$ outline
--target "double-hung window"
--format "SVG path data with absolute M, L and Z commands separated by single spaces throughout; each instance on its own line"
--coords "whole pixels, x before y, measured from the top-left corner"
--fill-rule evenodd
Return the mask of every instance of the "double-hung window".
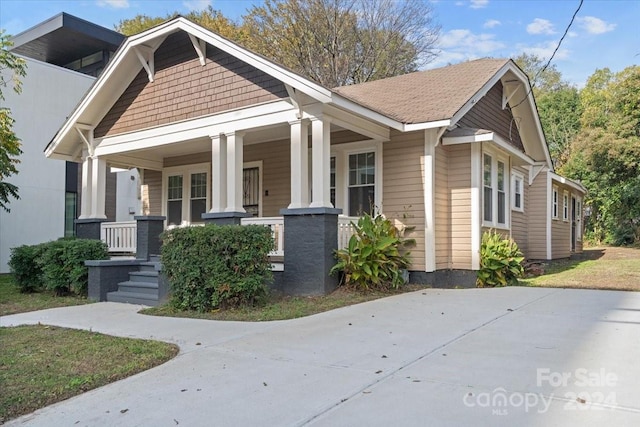
M 517 173 L 513 173 L 512 178 L 512 189 L 513 193 L 512 198 L 512 209 L 520 212 L 524 212 L 524 202 L 523 198 L 524 192 L 524 179 L 522 175 Z
M 485 226 L 494 227 L 507 227 L 508 221 L 507 198 L 508 190 L 508 180 L 506 174 L 506 163 L 502 160 L 488 153 L 484 153 L 483 158 L 483 218 Z
M 349 215 L 354 216 L 360 215 L 364 213 L 372 213 L 372 209 L 375 202 L 375 152 L 364 152 L 366 153 L 350 154 L 348 159 L 349 171 L 348 191 L 349 205 Z
M 186 166 L 166 168 L 164 172 L 163 206 L 163 213 L 167 219 L 166 221 L 168 226 L 178 226 L 182 224 L 186 224 L 203 223 L 202 214 L 207 212 L 209 208 L 209 202 L 210 186 L 208 169 L 211 167 L 207 164 L 199 164 Z
M 559 200 L 558 199 L 558 188 L 554 186 L 553 188 L 552 197 L 552 218 L 554 219 L 558 219 L 558 214 L 559 210 L 558 205 Z
M 568 192 L 565 191 L 563 194 L 563 220 L 568 222 L 569 218 L 569 197 Z

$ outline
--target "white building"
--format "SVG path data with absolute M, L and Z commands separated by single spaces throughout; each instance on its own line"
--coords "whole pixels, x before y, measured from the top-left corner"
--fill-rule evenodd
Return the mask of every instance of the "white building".
M 8 181 L 18 186 L 20 200 L 10 199 L 10 213 L 0 210 L 0 273 L 7 273 L 11 248 L 26 244 L 35 244 L 74 234 L 74 221 L 77 217 L 79 204 L 78 167 L 76 163 L 47 159 L 42 151 L 92 84 L 124 37 L 115 32 L 69 15 L 62 13 L 14 37 L 12 52 L 24 58 L 27 64 L 27 76 L 22 79 L 23 89 L 21 94 L 17 94 L 8 87 L 3 89 L 5 100 L 0 105 L 10 108 L 12 116 L 15 120 L 14 131 L 22 143 L 22 152 L 20 156 L 19 173 L 11 177 Z M 116 218 L 115 209 L 111 216 L 120 221 L 134 218 L 128 214 L 131 209 L 139 209 L 132 198 L 130 189 L 126 188 L 122 191 L 130 195 L 120 203 L 127 210 Z M 126 171 L 122 181 L 128 181 L 130 186 L 137 187 L 137 171 Z M 113 199 L 117 193 L 114 176 L 112 177 Z M 134 176 L 135 183 L 129 176 Z

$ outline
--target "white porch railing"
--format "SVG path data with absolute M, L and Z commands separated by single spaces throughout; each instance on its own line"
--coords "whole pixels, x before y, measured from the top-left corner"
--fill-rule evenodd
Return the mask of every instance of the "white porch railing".
M 343 249 L 348 247 L 349 241 L 352 235 L 356 233 L 353 224 L 357 224 L 359 217 L 338 216 L 338 249 Z
M 267 226 L 271 228 L 274 240 L 274 249 L 268 254 L 271 256 L 284 256 L 284 217 L 252 217 L 250 218 L 241 218 L 241 224 L 245 225 L 255 224 L 260 225 Z
M 127 221 L 123 222 L 105 222 L 101 223 L 101 240 L 107 244 L 109 253 L 135 253 L 137 248 L 137 225 L 136 221 Z

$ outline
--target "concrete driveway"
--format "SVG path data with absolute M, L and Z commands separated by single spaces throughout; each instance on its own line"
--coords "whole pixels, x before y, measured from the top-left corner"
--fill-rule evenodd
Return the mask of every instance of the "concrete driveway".
M 119 336 L 149 338 L 176 343 L 182 348 L 177 358 L 148 371 L 16 419 L 7 425 L 52 426 L 236 426 L 325 426 L 538 425 L 543 426 L 640 425 L 640 293 L 514 287 L 501 289 L 425 290 L 387 298 L 301 319 L 263 323 L 242 323 L 153 317 L 136 314 L 139 306 L 103 303 L 0 317 L 0 326 L 40 323 L 97 331 Z

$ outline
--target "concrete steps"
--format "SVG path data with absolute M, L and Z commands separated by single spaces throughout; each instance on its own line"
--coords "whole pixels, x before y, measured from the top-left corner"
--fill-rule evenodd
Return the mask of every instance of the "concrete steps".
M 159 304 L 159 272 L 161 268 L 159 257 L 152 256 L 150 261 L 141 263 L 138 271 L 129 272 L 129 280 L 118 283 L 118 291 L 107 293 L 107 301 L 155 306 Z

